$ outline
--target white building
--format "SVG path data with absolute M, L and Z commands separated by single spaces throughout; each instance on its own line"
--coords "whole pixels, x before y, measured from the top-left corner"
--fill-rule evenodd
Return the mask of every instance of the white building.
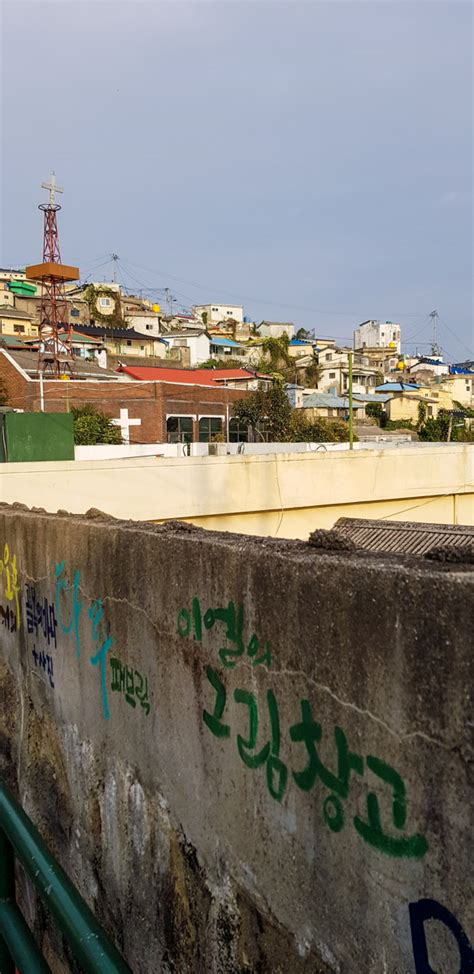
M 210 339 L 204 330 L 198 330 L 186 329 L 179 332 L 168 333 L 164 336 L 168 349 L 166 358 L 174 358 L 181 361 L 183 365 L 188 365 L 193 367 L 207 361 L 210 357 Z
M 224 321 L 233 320 L 240 324 L 243 324 L 243 306 L 235 306 L 228 304 L 210 304 L 199 306 L 193 306 L 193 313 L 198 319 L 202 321 L 208 326 L 216 325 Z
M 449 374 L 449 365 L 443 362 L 439 356 L 435 356 L 430 358 L 422 357 L 417 361 L 408 367 L 407 371 L 411 374 L 415 374 L 419 372 L 427 372 L 437 376 Z
M 347 394 L 349 387 L 349 349 L 327 349 L 318 355 L 321 373 L 318 383 L 318 391 L 340 396 Z M 352 375 L 354 393 L 366 393 L 374 389 L 377 384 L 377 370 L 371 366 L 363 363 L 361 355 L 354 355 Z
M 361 350 L 365 348 L 394 348 L 399 355 L 401 351 L 401 328 L 399 324 L 388 322 L 382 322 L 375 320 L 367 320 L 359 325 L 354 331 L 354 350 Z
M 160 323 L 159 315 L 154 313 L 148 314 L 127 314 L 126 317 L 128 325 L 137 331 L 147 335 L 157 337 L 161 336 Z

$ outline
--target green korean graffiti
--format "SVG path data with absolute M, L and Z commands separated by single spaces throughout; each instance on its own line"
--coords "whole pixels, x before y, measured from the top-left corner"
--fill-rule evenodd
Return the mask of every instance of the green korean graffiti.
M 236 607 L 233 601 L 229 601 L 226 607 L 208 608 L 203 614 L 199 599 L 194 597 L 191 603 L 191 609 L 183 608 L 179 612 L 177 622 L 177 632 L 183 638 L 193 638 L 196 642 L 201 642 L 203 638 L 203 631 L 211 631 L 217 623 L 223 624 L 225 638 L 231 645 L 226 645 L 219 648 L 218 655 L 223 667 L 229 669 L 234 668 L 237 662 L 245 653 L 252 662 L 252 666 L 266 665 L 270 669 L 272 661 L 271 653 L 268 640 L 262 643 L 254 632 L 250 637 L 247 644 L 244 638 L 244 609 L 241 603 Z
M 319 755 L 317 745 L 321 743 L 323 736 L 322 726 L 314 720 L 310 701 L 303 698 L 300 702 L 300 719 L 289 727 L 289 741 L 299 746 L 295 751 L 295 767 L 290 776 L 300 791 L 309 792 L 319 782 L 330 794 L 323 798 L 322 818 L 325 824 L 334 833 L 341 833 L 346 821 L 345 801 L 349 798 L 352 775 L 364 776 L 364 758 L 351 750 L 344 730 L 336 726 L 333 731 L 336 754 L 336 771 L 326 767 Z M 400 834 L 407 824 L 407 804 L 406 787 L 399 773 L 384 761 L 370 755 L 365 758 L 366 769 L 392 790 L 392 821 L 386 830 L 383 826 L 378 795 L 372 789 L 366 794 L 367 818 L 353 817 L 352 824 L 364 842 L 385 855 L 402 858 L 422 858 L 428 850 L 427 838 L 418 833 L 410 835 Z M 246 709 L 246 736 L 240 733 L 236 735 L 237 750 L 242 763 L 253 772 L 265 766 L 267 788 L 272 798 L 281 803 L 288 785 L 289 775 L 287 767 L 280 757 L 281 730 L 278 703 L 273 689 L 267 690 L 266 701 L 270 739 L 261 741 L 259 746 L 259 715 L 257 695 L 245 689 L 236 687 L 233 694 L 234 703 Z M 218 672 L 208 665 L 206 675 L 215 695 L 213 712 L 203 710 L 203 721 L 214 736 L 227 739 L 231 737 L 231 726 L 223 720 L 227 701 L 227 690 Z

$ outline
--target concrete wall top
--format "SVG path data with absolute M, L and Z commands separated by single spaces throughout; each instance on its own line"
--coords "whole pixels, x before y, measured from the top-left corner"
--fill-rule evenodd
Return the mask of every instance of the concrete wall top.
M 331 534 L 325 551 L 303 543 L 214 534 L 185 525 L 155 526 L 90 517 L 55 516 L 0 507 L 0 548 L 3 553 L 0 639 L 3 700 L 0 741 L 4 772 L 38 827 L 120 947 L 135 974 L 170 971 L 222 974 L 413 974 L 473 972 L 472 801 L 473 571 L 470 565 L 338 550 Z M 40 931 L 53 957 L 61 950 L 45 920 Z M 24 897 L 37 933 L 39 920 L 32 894 Z

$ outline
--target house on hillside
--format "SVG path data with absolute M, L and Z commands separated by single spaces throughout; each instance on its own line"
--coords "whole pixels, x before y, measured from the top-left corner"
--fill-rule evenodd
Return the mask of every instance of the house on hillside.
M 111 355 L 132 354 L 143 358 L 150 357 L 165 358 L 168 345 L 162 337 L 150 336 L 140 333 L 131 328 L 118 328 L 110 326 L 105 323 L 94 325 L 81 325 L 80 330 L 82 334 L 100 339 Z
M 416 361 L 407 367 L 407 372 L 414 377 L 416 382 L 418 373 L 422 372 L 436 376 L 448 375 L 450 370 L 448 364 L 443 362 L 440 357 L 429 358 L 427 357 L 421 357 Z
M 166 343 L 166 358 L 179 362 L 185 367 L 194 367 L 206 361 L 210 358 L 210 339 L 205 330 L 201 328 L 194 329 L 186 328 L 185 329 L 167 332 L 162 338 Z
M 247 355 L 247 347 L 244 345 L 230 338 L 210 335 L 210 358 L 245 358 Z
M 218 325 L 225 322 L 233 321 L 240 325 L 244 322 L 243 306 L 235 306 L 228 304 L 206 304 L 208 305 L 193 306 L 192 310 L 194 315 L 207 327 L 214 325 Z
M 0 334 L 5 335 L 14 335 L 26 337 L 37 337 L 38 333 L 38 329 L 37 325 L 33 323 L 31 315 L 19 309 L 8 306 L 0 307 Z
M 347 394 L 349 387 L 349 357 L 350 349 L 325 349 L 317 355 L 320 366 L 320 377 L 318 381 L 318 390 L 330 393 L 334 395 L 342 395 Z M 379 373 L 371 366 L 362 364 L 360 355 L 354 355 L 352 371 L 353 392 L 365 393 L 375 389 Z
M 342 397 L 324 393 L 315 392 L 310 394 L 303 394 L 302 399 L 302 404 L 299 410 L 304 417 L 308 419 L 318 418 L 337 419 L 347 420 L 349 416 L 349 399 L 346 397 Z M 353 414 L 356 419 L 364 418 L 365 414 L 365 403 L 353 400 Z
M 291 341 L 295 334 L 295 326 L 293 322 L 276 322 L 264 320 L 256 325 L 256 333 L 258 337 L 266 337 L 281 338 L 285 333 Z

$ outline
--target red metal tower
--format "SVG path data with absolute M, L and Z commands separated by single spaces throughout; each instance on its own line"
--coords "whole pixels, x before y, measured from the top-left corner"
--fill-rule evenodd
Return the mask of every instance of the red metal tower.
M 55 201 L 56 193 L 63 193 L 62 189 L 56 185 L 56 179 L 54 171 L 49 183 L 42 183 L 42 188 L 49 190 L 49 203 L 38 205 L 44 214 L 43 264 L 28 266 L 25 271 L 26 278 L 41 282 L 42 288 L 40 314 L 40 338 L 38 367 L 40 371 L 50 371 L 58 377 L 72 372 L 73 363 L 72 328 L 69 318 L 69 312 L 65 289 L 65 281 L 79 280 L 79 268 L 62 264 L 57 223 L 57 213 L 62 207 Z

